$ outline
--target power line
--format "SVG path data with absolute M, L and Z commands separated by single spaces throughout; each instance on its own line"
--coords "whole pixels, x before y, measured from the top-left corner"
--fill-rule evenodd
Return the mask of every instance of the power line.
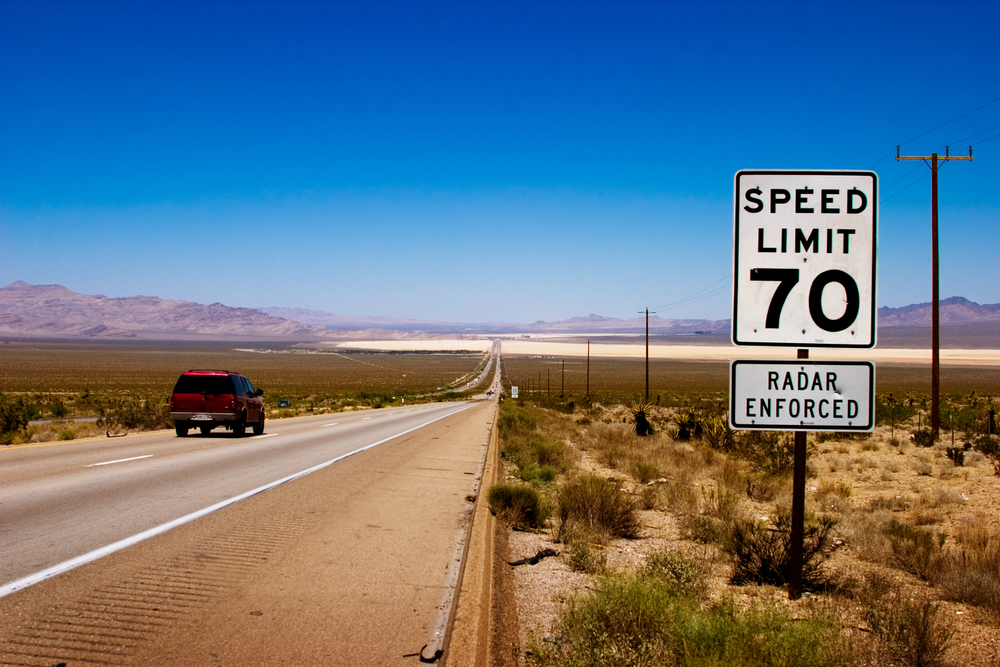
M 1000 100 L 1000 96 L 984 104 L 958 116 L 952 119 L 897 145 L 899 146 L 904 145 L 922 137 L 953 122 L 973 113 Z M 872 167 L 872 169 L 893 153 L 892 150 L 878 160 Z M 991 130 L 985 130 L 985 132 Z
M 1000 96 L 972 110 L 960 115 L 925 132 L 899 144 L 901 146 L 911 142 L 947 125 L 968 115 L 1000 100 Z
M 730 279 L 733 275 L 730 273 L 708 286 L 677 301 L 663 305 L 654 307 L 661 309 L 667 309 L 695 302 L 716 295 L 729 289 L 729 285 L 706 294 L 702 294 L 714 288 L 721 283 Z

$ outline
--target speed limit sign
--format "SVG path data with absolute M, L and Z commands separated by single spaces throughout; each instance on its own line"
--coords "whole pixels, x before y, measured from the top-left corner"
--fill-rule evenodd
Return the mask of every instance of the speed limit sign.
M 760 346 L 872 348 L 876 341 L 876 304 L 875 300 L 877 177 L 873 171 L 853 171 L 740 170 L 735 176 L 734 264 L 732 339 L 735 345 Z

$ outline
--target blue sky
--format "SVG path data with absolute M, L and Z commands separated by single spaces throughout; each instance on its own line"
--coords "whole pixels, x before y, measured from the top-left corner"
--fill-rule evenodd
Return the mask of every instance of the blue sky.
M 727 318 L 731 313 L 733 176 L 738 169 L 873 169 L 881 180 L 878 304 L 896 307 L 930 300 L 930 179 L 923 163 L 893 161 L 897 143 L 910 155 L 974 147 L 975 162 L 952 162 L 940 170 L 941 294 L 1000 303 L 1000 5 L 994 2 L 811 3 L 483 2 L 0 2 L 0 285 L 19 280 L 111 296 L 149 295 L 236 306 L 294 306 L 348 315 L 378 315 L 465 322 L 555 320 L 592 313 L 628 318 L 647 305 L 666 318 Z

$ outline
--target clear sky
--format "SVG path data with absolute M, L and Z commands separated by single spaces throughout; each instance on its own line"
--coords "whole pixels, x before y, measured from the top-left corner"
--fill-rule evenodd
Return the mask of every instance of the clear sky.
M 19 280 L 111 296 L 149 295 L 227 305 L 304 307 L 345 315 L 377 315 L 464 322 L 555 320 L 592 313 L 627 318 L 648 305 L 665 318 L 727 318 L 731 313 L 733 178 L 738 168 L 875 169 L 881 181 L 878 305 L 896 307 L 930 300 L 930 177 L 921 162 L 894 162 L 896 144 L 909 155 L 974 149 L 976 161 L 947 163 L 940 174 L 941 297 L 958 295 L 986 304 L 1000 299 L 1000 2 L 250 2 L 0 2 L 0 285 Z

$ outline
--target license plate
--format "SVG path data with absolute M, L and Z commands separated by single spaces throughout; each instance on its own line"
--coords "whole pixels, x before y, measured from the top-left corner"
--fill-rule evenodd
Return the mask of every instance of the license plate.
M 196 414 L 191 417 L 191 421 L 212 421 L 212 417 L 206 414 Z

